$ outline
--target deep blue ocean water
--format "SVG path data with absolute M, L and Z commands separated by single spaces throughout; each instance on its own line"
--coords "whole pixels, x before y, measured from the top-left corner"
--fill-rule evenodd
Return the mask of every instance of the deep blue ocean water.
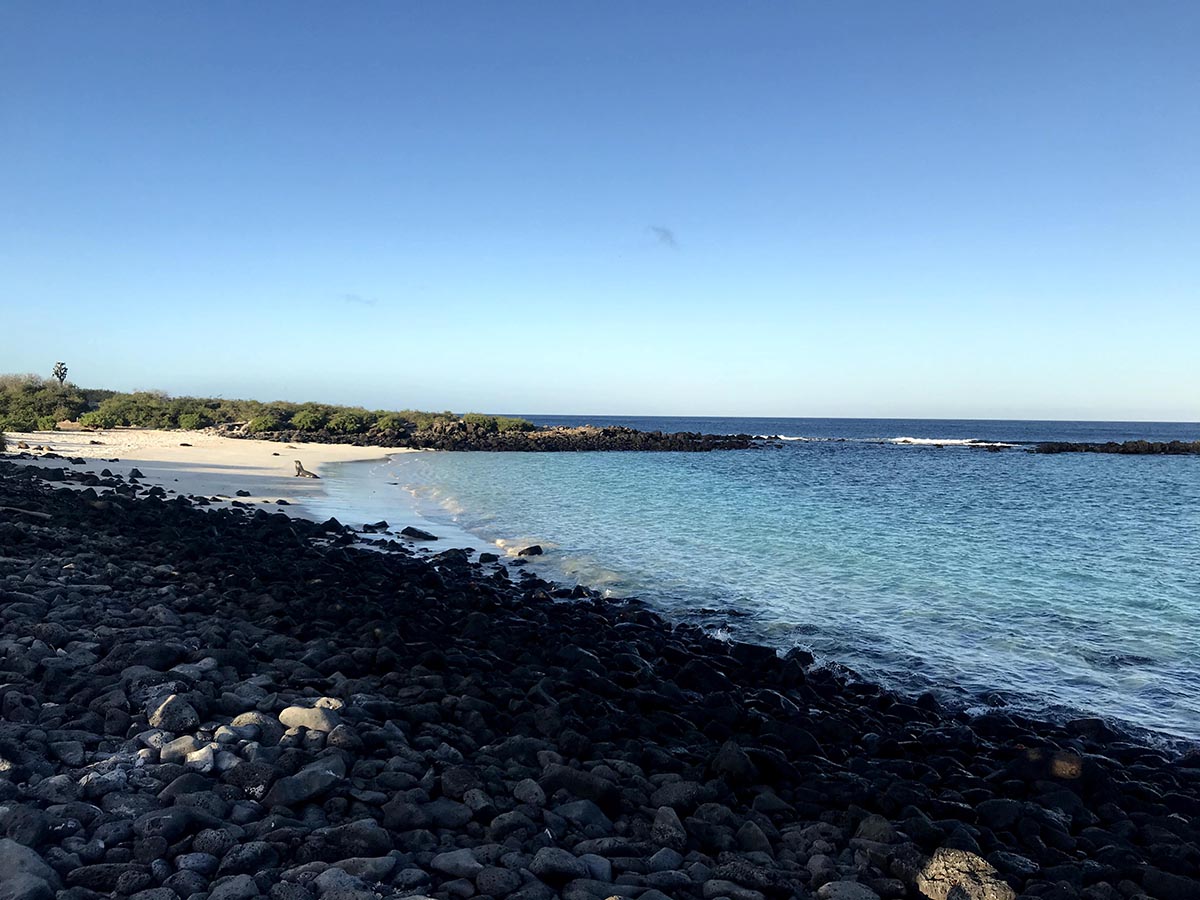
M 965 706 L 1003 704 L 1037 715 L 1095 714 L 1163 735 L 1200 741 L 1200 458 L 989 452 L 952 441 L 1031 442 L 1045 440 L 1199 439 L 1200 424 L 804 419 L 689 419 L 530 417 L 544 424 L 621 423 L 645 429 L 748 433 L 789 437 L 780 448 L 715 453 L 427 453 L 402 455 L 370 474 L 414 493 L 424 515 L 510 548 L 537 541 L 548 553 L 534 564 L 545 577 L 590 584 L 620 595 L 636 595 L 671 617 L 701 622 L 719 632 L 787 647 L 798 645 L 902 691 L 933 691 Z

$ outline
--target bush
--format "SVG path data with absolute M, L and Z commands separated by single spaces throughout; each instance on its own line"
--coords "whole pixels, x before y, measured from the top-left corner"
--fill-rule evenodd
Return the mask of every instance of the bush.
M 292 424 L 294 428 L 304 431 L 317 431 L 323 429 L 329 420 L 331 414 L 327 409 L 317 406 L 303 405 L 292 417 Z
M 282 426 L 281 421 L 275 416 L 271 414 L 264 414 L 252 418 L 246 426 L 246 430 L 251 433 L 258 433 L 279 431 Z
M 206 412 L 194 412 L 184 413 L 178 416 L 178 427 L 185 430 L 197 430 L 211 426 L 213 423 L 211 418 Z
M 6 438 L 3 432 L 0 432 L 0 452 L 3 452 L 7 450 Z
M 496 419 L 497 427 L 500 432 L 518 431 L 531 431 L 535 429 L 534 424 L 522 418 L 499 416 Z
M 60 419 L 53 415 L 39 417 L 37 421 L 37 431 L 53 431 L 57 430 L 57 424 Z
M 14 431 L 19 432 L 31 432 L 37 430 L 37 417 L 31 413 L 22 411 L 20 412 L 10 412 L 0 423 L 0 430 Z
M 390 412 L 377 413 L 374 428 L 381 431 L 390 432 L 407 432 L 412 424 L 411 420 L 398 413 Z
M 331 431 L 346 434 L 360 433 L 367 428 L 367 418 L 365 414 L 352 410 L 343 410 L 330 417 L 326 427 Z
M 477 413 L 467 413 L 463 415 L 462 420 L 465 424 L 479 428 L 489 432 L 494 432 L 499 429 L 496 417 Z
M 117 427 L 122 423 L 114 410 L 103 408 L 83 414 L 78 420 L 80 425 L 87 428 L 111 429 Z

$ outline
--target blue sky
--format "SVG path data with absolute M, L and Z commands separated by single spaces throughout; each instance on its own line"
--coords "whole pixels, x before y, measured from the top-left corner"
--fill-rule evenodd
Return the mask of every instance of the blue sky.
M 1200 6 L 1192 2 L 770 3 L 355 3 L 13 3 L 0 4 L 0 370 L 47 372 L 61 358 L 79 384 L 248 397 L 535 413 L 1200 419 Z

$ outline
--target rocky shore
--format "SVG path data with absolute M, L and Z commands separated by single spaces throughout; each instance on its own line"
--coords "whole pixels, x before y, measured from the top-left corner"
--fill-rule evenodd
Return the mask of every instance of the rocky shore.
M 496 560 L 481 563 L 454 549 L 423 558 L 393 541 L 380 552 L 360 548 L 351 530 L 254 509 L 197 509 L 191 501 L 115 477 L 0 462 L 0 892 L 2 900 L 133 898 L 137 900 L 374 900 L 378 897 L 757 900 L 815 896 L 824 900 L 1005 900 L 1016 897 L 1186 900 L 1200 895 L 1200 752 L 1170 757 L 1089 718 L 1055 726 L 996 710 L 973 718 L 814 667 L 809 655 L 716 640 L 695 628 L 668 624 L 635 601 L 603 601 L 585 588 L 560 588 Z
M 749 434 L 717 435 L 685 432 L 673 433 L 641 431 L 623 426 L 544 427 L 529 431 L 495 431 L 459 420 L 437 424 L 429 428 L 412 430 L 372 431 L 360 434 L 346 434 L 328 431 L 309 431 L 247 432 L 242 424 L 218 429 L 223 436 L 290 442 L 331 443 L 373 446 L 465 451 L 561 452 L 566 451 L 673 451 L 696 452 L 743 449 L 759 446 L 762 442 Z
M 1033 452 L 1050 454 L 1057 453 L 1082 452 L 1135 455 L 1200 455 L 1200 441 L 1181 441 L 1159 442 L 1140 440 L 1133 441 L 1096 443 L 1082 442 L 1040 442 L 1033 448 Z

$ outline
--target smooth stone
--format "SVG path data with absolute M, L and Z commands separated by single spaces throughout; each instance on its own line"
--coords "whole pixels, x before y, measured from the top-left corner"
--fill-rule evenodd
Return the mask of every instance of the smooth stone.
M 212 854 L 200 852 L 193 852 L 178 855 L 173 861 L 177 869 L 197 872 L 203 875 L 208 876 L 214 873 L 220 864 L 220 860 Z
M 53 897 L 60 884 L 59 876 L 36 851 L 9 838 L 2 838 L 0 842 L 0 899 L 5 900 L 48 900 Z
M 241 874 L 220 880 L 210 892 L 208 900 L 249 900 L 260 895 L 257 885 L 252 877 L 248 874 Z
M 354 857 L 341 860 L 332 865 L 351 875 L 369 882 L 378 882 L 385 881 L 395 869 L 398 861 L 395 857 L 386 856 L 376 857 Z
M 436 870 L 455 877 L 473 878 L 485 868 L 472 851 L 466 848 L 458 850 L 442 853 L 433 857 L 430 864 Z
M 730 900 L 765 900 L 765 895 L 758 891 L 743 887 L 733 882 L 717 879 L 712 879 L 705 882 L 702 889 L 702 894 L 705 900 L 715 900 L 715 898 L 726 897 Z
M 276 781 L 263 799 L 263 804 L 268 807 L 280 805 L 292 808 L 321 796 L 327 792 L 340 782 L 341 778 L 331 770 L 323 768 L 307 768 L 292 776 L 287 776 Z
M 184 735 L 163 745 L 159 752 L 159 760 L 163 763 L 168 763 L 181 761 L 200 747 L 200 743 L 194 736 Z
M 677 851 L 668 847 L 663 847 L 649 858 L 647 862 L 651 872 L 660 872 L 681 869 L 685 858 Z
M 150 709 L 148 716 L 150 725 L 156 728 L 160 728 L 167 732 L 178 734 L 196 728 L 199 724 L 199 717 L 195 709 L 185 700 L 177 694 L 172 694 Z
M 588 878 L 589 874 L 587 865 L 568 851 L 557 847 L 544 847 L 537 851 L 529 865 L 529 870 L 540 879 L 547 882 L 562 883 L 570 880 Z
M 279 715 L 279 721 L 288 728 L 296 728 L 303 727 L 313 731 L 324 733 L 332 732 L 340 723 L 339 717 L 332 710 L 321 707 L 310 708 L 297 706 L 285 708 Z
M 819 900 L 880 900 L 879 895 L 865 885 L 856 882 L 844 881 L 831 881 L 821 886 L 816 893 Z
M 584 799 L 566 803 L 554 808 L 554 813 L 582 828 L 592 827 L 601 829 L 604 833 L 610 833 L 613 829 L 613 823 L 594 801 Z
M 513 796 L 520 802 L 539 807 L 544 806 L 546 801 L 545 793 L 538 783 L 530 777 L 519 782 L 513 789 Z

